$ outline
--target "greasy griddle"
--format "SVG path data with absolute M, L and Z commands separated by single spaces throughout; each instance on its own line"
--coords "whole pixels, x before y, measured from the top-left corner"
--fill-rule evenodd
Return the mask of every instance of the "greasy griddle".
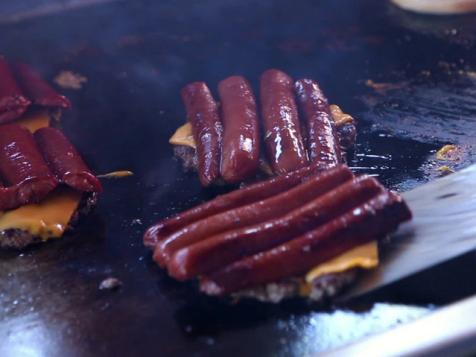
M 296 300 L 276 306 L 247 302 L 236 306 L 198 295 L 193 284 L 176 284 L 151 262 L 150 253 L 142 246 L 141 237 L 145 228 L 156 220 L 212 197 L 225 189 L 201 190 L 195 173 L 184 174 L 167 141 L 173 130 L 185 120 L 178 91 L 189 81 L 206 80 L 214 89 L 218 81 L 231 74 L 243 74 L 256 86 L 259 74 L 271 66 L 283 69 L 296 78 L 306 76 L 318 79 L 332 102 L 340 105 L 359 120 L 358 146 L 349 161 L 357 172 L 378 175 L 384 184 L 396 190 L 407 190 L 435 176 L 434 151 L 446 143 L 455 143 L 471 149 L 476 137 L 476 51 L 476 16 L 429 18 L 404 13 L 383 1 L 222 1 L 120 1 L 1 26 L 0 53 L 32 63 L 50 79 L 62 70 L 72 70 L 89 78 L 81 91 L 66 91 L 75 108 L 64 116 L 63 128 L 98 174 L 123 168 L 134 171 L 136 176 L 104 182 L 105 190 L 95 213 L 83 221 L 77 233 L 58 241 L 22 252 L 0 252 L 0 354 L 30 353 L 51 356 L 76 355 L 297 355 L 313 353 L 412 318 L 476 292 L 476 257 L 473 253 L 389 287 L 366 298 L 336 307 L 318 307 Z M 110 276 L 119 278 L 124 286 L 116 292 L 98 290 L 99 282 Z M 393 83 L 379 92 L 366 84 L 368 79 L 378 83 Z M 464 167 L 476 158 L 468 154 L 456 166 Z M 422 308 L 391 304 L 418 304 Z M 372 307 L 373 302 L 391 303 Z

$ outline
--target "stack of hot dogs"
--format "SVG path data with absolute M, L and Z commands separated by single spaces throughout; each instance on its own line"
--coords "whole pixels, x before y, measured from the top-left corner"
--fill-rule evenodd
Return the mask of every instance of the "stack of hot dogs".
M 98 179 L 87 166 L 75 148 L 59 129 L 48 127 L 43 127 L 32 133 L 26 128 L 18 124 L 6 124 L 0 126 L 0 246 L 6 248 L 22 248 L 30 244 L 46 240 L 61 234 L 66 227 L 61 227 L 61 222 L 70 226 L 80 215 L 88 213 L 97 200 L 97 194 L 102 191 L 102 186 Z M 70 207 L 72 212 L 61 211 Z M 61 232 L 53 232 L 59 228 Z
M 88 213 L 97 201 L 97 194 L 102 191 L 101 183 L 88 167 L 74 146 L 59 129 L 51 127 L 52 119 L 59 119 L 62 109 L 71 107 L 68 99 L 54 90 L 39 74 L 26 64 L 20 63 L 10 63 L 0 56 L 0 248 L 23 248 L 30 244 L 61 237 L 65 231 L 82 215 Z
M 69 108 L 71 105 L 67 98 L 59 94 L 35 71 L 29 66 L 23 63 L 10 63 L 4 58 L 0 56 L 0 124 L 10 122 L 19 118 L 30 108 L 36 106 L 50 108 Z
M 41 128 L 33 134 L 27 129 L 17 124 L 0 125 L 0 211 L 10 210 L 26 204 L 40 202 L 61 183 L 81 192 L 100 192 L 102 189 L 99 181 L 86 165 L 77 151 L 59 129 L 49 127 Z
M 228 183 L 237 183 L 253 178 L 259 170 L 261 157 L 268 164 L 274 174 L 283 174 L 313 164 L 317 164 L 324 168 L 343 162 L 344 154 L 341 147 L 349 147 L 355 141 L 355 124 L 352 120 L 343 122 L 337 127 L 335 118 L 344 115 L 337 106 L 330 106 L 325 96 L 316 81 L 309 79 L 302 79 L 295 82 L 284 72 L 272 68 L 262 74 L 260 84 L 260 116 L 254 94 L 250 85 L 246 79 L 240 76 L 231 76 L 220 82 L 218 86 L 220 106 L 214 99 L 205 82 L 194 82 L 182 88 L 182 97 L 193 136 L 196 158 L 196 164 L 201 184 L 205 186 L 221 181 Z M 187 155 L 189 151 L 179 150 L 175 152 L 186 161 L 190 161 Z M 266 150 L 265 156 L 260 154 L 261 142 L 263 138 Z
M 315 267 L 359 246 L 378 240 L 396 229 L 399 224 L 411 218 L 411 214 L 405 202 L 396 194 L 388 191 L 374 179 L 367 176 L 355 177 L 347 167 L 340 164 L 324 171 L 317 163 L 229 193 L 170 218 L 159 222 L 147 230 L 143 243 L 154 251 L 154 260 L 168 271 L 169 275 L 179 280 L 199 278 L 200 288 L 205 294 L 221 296 L 245 292 L 247 296 L 258 297 L 263 300 L 275 301 L 302 293 L 302 277 Z M 323 274 L 309 285 L 305 295 L 323 298 L 336 292 L 351 280 L 353 269 L 343 270 L 338 274 Z M 263 287 L 286 287 L 286 295 L 278 297 L 263 293 Z M 332 275 L 333 280 L 330 286 L 323 286 L 323 282 Z

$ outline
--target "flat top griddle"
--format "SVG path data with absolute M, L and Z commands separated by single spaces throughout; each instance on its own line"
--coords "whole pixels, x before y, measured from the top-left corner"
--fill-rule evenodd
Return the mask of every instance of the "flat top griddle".
M 359 300 L 337 306 L 315 306 L 302 301 L 289 301 L 276 306 L 246 301 L 236 306 L 198 294 L 193 284 L 176 283 L 152 263 L 150 254 L 142 245 L 141 237 L 146 227 L 157 220 L 210 198 L 226 189 L 202 190 L 194 173 L 184 173 L 167 140 L 185 118 L 178 92 L 189 81 L 204 80 L 214 89 L 218 81 L 231 74 L 244 74 L 256 88 L 258 76 L 269 67 L 281 68 L 296 78 L 305 76 L 319 79 L 329 98 L 359 120 L 358 144 L 349 161 L 357 172 L 374 174 L 391 189 L 407 190 L 437 176 L 434 151 L 449 142 L 464 147 L 466 153 L 456 165 L 457 169 L 475 161 L 474 149 L 476 133 L 476 16 L 433 18 L 404 13 L 383 1 L 221 1 L 118 1 L 1 26 L 0 53 L 32 63 L 50 79 L 62 70 L 71 70 L 89 78 L 80 91 L 66 91 L 75 108 L 64 115 L 62 126 L 98 174 L 125 168 L 136 174 L 132 177 L 104 182 L 105 190 L 95 213 L 83 220 L 77 231 L 61 240 L 29 249 L 25 252 L 0 252 L 0 355 L 46 355 L 50 356 L 125 355 L 298 355 L 316 353 L 423 315 L 432 309 L 476 293 L 474 252 L 425 272 Z M 123 281 L 123 287 L 117 292 L 97 290 L 102 279 L 113 276 Z M 374 83 L 391 83 L 376 88 Z

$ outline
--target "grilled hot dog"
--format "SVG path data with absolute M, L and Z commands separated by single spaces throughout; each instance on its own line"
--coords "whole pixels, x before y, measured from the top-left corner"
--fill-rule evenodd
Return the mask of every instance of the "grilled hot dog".
M 100 182 L 87 166 L 80 155 L 75 148 L 62 132 L 55 128 L 47 127 L 39 129 L 35 132 L 34 137 L 47 164 L 58 180 L 79 191 L 86 192 L 102 192 L 102 187 Z
M 378 238 L 394 230 L 401 222 L 411 218 L 411 213 L 402 199 L 393 193 L 385 192 L 362 204 L 343 215 L 320 227 L 288 242 L 282 244 L 270 250 L 259 253 L 226 266 L 206 276 L 201 282 L 200 289 L 210 295 L 222 295 L 231 293 L 241 289 L 279 280 L 283 278 L 302 275 L 309 269 L 358 245 Z
M 331 166 L 335 165 L 342 161 L 339 139 L 329 107 L 328 101 L 319 87 L 316 81 L 309 79 L 302 79 L 297 81 L 295 85 L 299 106 L 303 117 L 307 127 L 307 143 L 310 162 L 317 162 Z
M 222 124 L 219 116 L 217 103 L 215 102 L 209 89 L 204 82 L 194 82 L 184 87 L 181 92 L 182 98 L 186 108 L 188 122 L 191 122 L 194 139 L 197 145 L 198 165 L 199 178 L 202 186 L 208 186 L 219 178 L 220 170 L 221 140 L 222 142 Z
M 291 78 L 285 73 L 275 69 L 271 69 L 264 72 L 261 77 L 260 88 L 261 105 L 265 134 L 264 138 L 267 150 L 267 157 L 273 169 L 276 174 L 281 174 L 298 169 L 308 164 L 307 154 L 304 147 L 294 94 L 293 82 Z
M 149 228 L 144 235 L 144 244 L 151 249 L 155 248 L 156 244 L 171 234 L 190 224 L 210 216 L 271 197 L 295 186 L 307 179 L 311 175 L 315 174 L 321 170 L 320 165 L 310 165 L 298 170 L 260 182 L 254 184 L 238 190 L 219 196 L 212 200 L 193 208 L 161 221 Z
M 253 225 L 219 234 L 186 247 L 176 252 L 167 266 L 170 275 L 175 278 L 181 280 L 189 279 L 218 269 L 247 256 L 270 249 L 319 226 L 333 219 L 384 191 L 382 186 L 373 178 L 362 176 L 352 180 L 298 208 L 283 216 L 278 217 Z
M 218 88 L 221 104 L 224 131 L 223 138 L 221 158 L 221 175 L 225 182 L 232 183 L 242 181 L 251 175 L 257 170 L 259 162 L 259 153 L 260 149 L 258 119 L 255 99 L 250 85 L 246 79 L 240 76 L 232 76 L 225 79 L 219 83 Z
M 313 177 L 304 183 L 300 185 L 273 197 L 215 215 L 194 223 L 179 230 L 157 244 L 154 253 L 154 258 L 159 265 L 164 265 L 176 251 L 191 244 L 202 240 L 215 234 L 229 230 L 247 226 L 265 220 L 282 215 L 312 200 L 312 198 L 331 190 L 346 181 L 352 178 L 352 174 L 348 168 L 344 166 L 340 166 L 331 169 L 319 175 Z

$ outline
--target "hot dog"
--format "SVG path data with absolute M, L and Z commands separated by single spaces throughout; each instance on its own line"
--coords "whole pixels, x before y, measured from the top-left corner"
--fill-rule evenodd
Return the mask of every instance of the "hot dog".
M 167 237 L 167 236 L 192 223 L 219 213 L 265 199 L 287 190 L 297 185 L 302 182 L 311 175 L 315 174 L 321 170 L 320 165 L 311 165 L 284 175 L 278 176 L 217 197 L 212 200 L 174 216 L 161 221 L 149 228 L 144 235 L 144 244 L 148 247 L 154 249 L 157 243 Z
M 265 132 L 264 138 L 267 150 L 267 157 L 275 173 L 280 174 L 295 170 L 308 164 L 307 154 L 304 147 L 294 94 L 293 81 L 287 74 L 275 69 L 271 69 L 264 72 L 261 77 L 260 86 L 260 92 L 262 116 Z
M 86 192 L 101 192 L 102 188 L 101 184 L 97 177 L 93 174 L 75 148 L 59 129 L 48 127 L 39 129 L 35 132 L 34 137 L 45 160 L 51 170 L 59 181 L 79 191 Z
M 336 189 L 315 199 L 285 215 L 253 225 L 219 234 L 181 249 L 173 255 L 167 266 L 170 275 L 179 280 L 189 279 L 218 269 L 247 256 L 270 249 L 321 225 L 333 219 L 368 200 L 378 194 L 385 189 L 373 178 L 362 176 L 341 185 Z
M 221 104 L 223 124 L 223 137 L 221 157 L 221 175 L 225 182 L 232 183 L 242 181 L 252 174 L 257 170 L 259 162 L 259 131 L 256 104 L 254 96 L 250 85 L 246 79 L 240 76 L 231 76 L 221 81 L 218 86 Z
M 204 82 L 194 82 L 184 87 L 181 92 L 182 98 L 186 108 L 188 122 L 191 122 L 193 135 L 197 146 L 198 164 L 199 179 L 203 186 L 208 186 L 219 178 L 220 170 L 220 162 L 222 134 L 222 124 L 219 116 L 217 104 L 213 98 L 209 89 Z
M 322 226 L 301 236 L 267 251 L 246 258 L 231 264 L 208 275 L 200 283 L 201 290 L 210 295 L 221 295 L 228 294 L 241 289 L 285 278 L 303 274 L 309 269 L 355 246 L 377 238 L 396 229 L 399 223 L 411 218 L 411 214 L 408 208 L 401 198 L 390 192 L 385 192 L 362 204 L 341 216 Z
M 327 99 L 318 85 L 316 81 L 309 79 L 302 79 L 297 81 L 295 85 L 299 106 L 307 128 L 307 147 L 310 161 L 323 163 L 329 166 L 333 166 L 342 161 L 339 138 L 335 127 L 335 123 L 331 115 Z
M 49 169 L 42 156 L 32 135 L 27 129 L 15 124 L 7 124 L 0 127 L 0 174 L 2 181 L 8 188 L 13 187 L 16 197 L 16 206 L 32 202 L 38 202 L 57 186 L 57 181 Z
M 0 124 L 15 120 L 21 116 L 27 109 L 30 103 L 18 86 L 12 73 L 9 65 L 3 57 L 0 57 Z
M 194 223 L 179 230 L 157 244 L 154 253 L 154 260 L 161 265 L 167 262 L 175 252 L 184 247 L 221 232 L 242 227 L 260 222 L 275 217 L 282 215 L 308 202 L 315 197 L 333 189 L 353 177 L 349 169 L 343 166 L 339 166 L 317 175 L 300 185 L 273 197 L 215 215 Z
M 16 63 L 12 65 L 14 73 L 22 89 L 31 100 L 33 104 L 48 107 L 70 108 L 71 104 L 67 98 L 59 94 L 32 68 L 28 65 L 23 63 Z

